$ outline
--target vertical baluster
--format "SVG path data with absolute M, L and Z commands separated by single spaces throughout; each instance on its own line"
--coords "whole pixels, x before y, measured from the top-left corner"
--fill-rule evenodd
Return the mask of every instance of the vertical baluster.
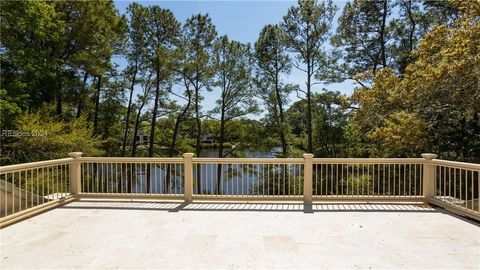
M 124 173 L 125 169 L 124 169 L 125 167 L 123 162 L 120 162 L 119 165 L 120 169 L 119 173 L 120 171 L 119 182 L 120 180 L 119 190 L 118 192 L 123 195 L 124 193 L 123 191 L 125 183 L 124 180 Z
M 408 196 L 412 196 L 412 186 L 411 182 L 412 174 L 412 170 L 411 165 L 413 164 L 408 164 L 409 168 L 408 166 L 408 178 L 409 176 L 408 185 Z
M 176 163 L 172 164 L 174 165 L 174 177 L 175 191 L 175 195 L 178 195 L 179 193 L 177 179 L 177 165 Z
M 467 203 L 468 205 L 469 197 L 470 199 L 470 201 L 471 199 L 473 204 L 473 199 L 474 198 L 470 198 L 468 193 L 469 193 L 468 190 L 468 181 L 469 177 L 467 176 L 469 176 L 468 171 L 469 173 L 468 169 L 463 170 L 465 171 L 464 187 L 465 189 L 465 201 L 467 202 L 466 205 L 467 209 L 468 207 Z
M 367 164 L 367 186 L 368 184 L 367 189 L 367 195 L 369 198 L 370 194 L 370 179 L 371 181 L 370 176 L 370 164 L 367 163 L 366 166 Z
M 445 185 L 445 175 L 444 166 L 438 166 L 440 172 L 439 183 L 440 183 L 439 196 L 443 196 L 444 195 Z
M 381 183 L 382 185 L 381 180 L 381 164 L 379 163 L 375 166 L 377 166 L 377 193 L 376 193 L 379 197 L 381 194 L 380 189 Z
M 396 164 L 393 164 L 393 196 L 397 196 L 396 189 Z
M 1 179 L 5 180 L 4 181 L 4 190 L 8 190 L 8 173 L 3 174 L 1 175 L 5 177 Z M 4 202 L 4 214 L 6 217 L 9 213 L 8 212 L 7 204 L 8 206 L 8 200 L 7 196 L 4 196 L 5 201 Z
M 138 192 L 138 180 L 139 168 L 138 163 L 132 163 L 132 193 L 137 194 Z
M 36 205 L 39 205 L 40 203 L 39 199 L 40 195 L 40 191 L 39 174 L 39 168 L 36 168 L 36 179 L 35 183 L 36 189 Z
M 480 170 L 478 171 L 476 171 L 477 177 L 477 195 L 476 199 L 480 201 Z M 478 203 L 478 207 L 477 211 L 479 211 L 480 213 L 480 203 Z M 474 185 L 472 183 L 472 189 L 474 189 Z M 474 198 L 473 195 L 472 198 Z M 473 173 L 472 174 L 473 176 Z
M 345 164 L 341 163 L 343 164 L 340 164 L 341 168 L 341 184 L 342 182 L 341 189 L 341 196 L 345 196 L 345 189 L 344 182 L 345 184 L 344 175 Z
M 56 174 L 56 182 L 55 180 L 56 184 L 55 183 L 56 190 L 55 192 L 56 196 L 57 201 L 59 198 L 59 180 L 60 182 L 59 177 L 59 166 L 57 165 L 55 166 Z
M 61 166 L 61 178 L 60 182 L 61 190 L 61 196 L 62 198 L 65 197 L 65 166 L 67 165 L 63 164 Z
M 271 195 L 270 192 L 270 186 L 271 188 L 270 179 L 270 164 L 266 163 L 268 164 L 263 164 L 267 166 L 266 170 L 267 178 L 266 176 L 267 182 L 266 181 L 267 186 L 267 196 Z
M 349 178 L 350 164 L 345 164 L 346 168 L 346 195 L 349 196 L 350 196 L 349 189 Z
M 15 191 L 16 187 L 15 182 L 15 173 L 17 172 L 13 172 L 12 175 L 12 207 L 13 205 L 12 210 L 12 214 L 16 212 L 15 201 Z
M 362 187 L 360 196 L 363 197 L 364 197 L 367 195 L 368 185 L 366 188 L 366 179 L 368 180 L 368 174 L 366 178 L 365 175 L 366 169 L 365 170 L 366 164 L 364 163 L 359 164 L 359 166 L 361 166 L 359 177 L 359 178 L 361 181 L 361 183 Z
M 339 194 L 338 188 L 339 184 L 339 173 L 338 168 L 339 170 L 338 164 L 335 164 L 335 196 L 338 196 Z
M 462 181 L 463 177 L 462 177 L 464 169 L 463 171 L 463 169 L 459 169 L 459 174 L 460 172 L 459 178 L 460 176 L 459 183 L 459 189 L 460 197 L 460 201 L 462 201 L 462 190 L 463 192 L 462 187 Z
M 257 194 L 262 196 L 263 198 L 263 193 L 260 192 L 261 182 L 260 184 L 261 179 L 260 172 L 260 168 L 261 164 L 259 164 L 261 163 L 257 164 L 256 168 L 257 172 Z
M 22 179 L 21 172 L 23 171 L 18 171 L 18 175 L 17 180 L 18 178 L 18 184 L 17 188 L 14 185 L 14 189 L 16 189 L 18 190 L 18 211 L 21 211 L 22 209 L 22 194 L 21 189 Z
M 471 170 L 471 198 L 472 202 L 471 206 L 471 210 L 474 210 L 474 198 L 475 200 L 474 193 L 474 172 L 475 171 Z M 480 204 L 480 197 L 477 197 L 477 200 L 479 200 L 479 206 Z M 479 185 L 480 187 L 480 182 Z
M 29 187 L 30 196 L 29 205 L 26 206 L 30 208 L 34 206 L 33 203 L 33 190 L 34 192 L 33 187 L 33 169 L 29 169 L 28 171 L 30 176 L 28 179 L 29 179 L 30 189 Z
M 456 193 L 457 187 L 457 168 L 454 168 L 454 172 L 453 176 L 454 178 L 453 191 L 455 200 L 453 201 L 458 201 L 456 200 L 457 198 L 457 193 L 456 195 L 457 191 Z
M 315 195 L 317 195 L 318 185 L 318 168 L 319 164 L 314 164 L 315 168 L 315 187 L 313 191 L 313 195 L 317 196 Z
M 320 194 L 321 196 L 325 195 L 323 193 L 323 166 L 325 165 L 321 164 L 320 165 Z
M 162 173 L 163 183 L 163 189 L 162 193 L 165 194 L 167 194 L 167 182 L 166 177 L 167 173 L 166 172 L 166 168 L 167 168 L 165 163 L 161 163 L 160 165 L 160 169 Z M 198 169 L 197 164 L 194 164 L 194 165 L 197 171 Z M 197 173 L 194 173 L 195 180 L 197 177 Z M 197 183 L 198 185 L 198 180 Z M 200 191 L 200 186 L 199 189 Z
M 334 169 L 334 164 L 329 164 L 330 184 L 330 195 L 334 195 L 334 172 L 333 167 Z
M 359 182 L 360 178 L 360 164 L 355 164 L 356 166 L 356 176 L 355 180 L 356 180 L 355 184 L 356 188 L 356 194 L 354 195 L 359 196 L 360 194 L 360 186 Z
M 328 195 L 329 185 L 328 168 L 329 164 L 325 164 L 324 166 L 325 180 L 325 190 L 323 194 L 324 195 Z

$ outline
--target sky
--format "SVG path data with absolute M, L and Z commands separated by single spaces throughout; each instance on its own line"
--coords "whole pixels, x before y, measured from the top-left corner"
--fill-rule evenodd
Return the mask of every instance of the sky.
M 203 14 L 208 13 L 219 35 L 228 35 L 230 40 L 235 40 L 253 45 L 257 39 L 261 30 L 265 25 L 278 23 L 282 21 L 283 16 L 287 14 L 288 10 L 291 6 L 296 5 L 296 1 L 282 0 L 284 1 L 255 1 L 251 0 L 237 1 L 226 0 L 220 1 L 209 1 L 205 0 L 193 1 L 175 1 L 134 1 L 145 6 L 154 5 L 159 5 L 160 7 L 170 9 L 178 20 L 183 23 L 188 18 L 195 14 L 201 13 Z M 320 92 L 322 88 L 335 91 L 339 91 L 344 94 L 351 95 L 355 86 L 350 80 L 345 82 L 325 85 L 314 85 L 313 92 Z M 306 74 L 293 68 L 291 74 L 283 76 L 285 82 L 298 84 L 301 88 L 305 88 Z M 210 110 L 214 108 L 215 102 L 219 95 L 214 92 L 204 93 L 205 98 L 202 105 L 205 110 Z M 132 1 L 115 1 L 115 4 L 121 14 L 125 14 L 128 6 Z M 337 19 L 347 1 L 333 1 L 339 8 L 335 19 L 334 26 L 335 28 Z M 290 96 L 291 103 L 299 99 L 295 93 Z M 259 119 L 263 114 L 251 115 L 250 118 Z M 125 65 L 124 61 L 117 59 L 118 63 Z

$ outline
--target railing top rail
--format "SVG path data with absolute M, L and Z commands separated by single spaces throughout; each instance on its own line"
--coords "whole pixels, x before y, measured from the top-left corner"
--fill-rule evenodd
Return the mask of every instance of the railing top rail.
M 326 163 L 329 164 L 421 164 L 425 162 L 425 159 L 421 158 L 314 158 L 313 161 L 314 164 Z
M 183 163 L 183 158 L 167 158 L 145 157 L 81 157 L 77 159 L 82 162 L 99 163 Z
M 458 168 L 461 169 L 476 170 L 480 171 L 480 164 L 470 163 L 463 162 L 451 161 L 438 159 L 434 159 L 432 160 L 434 164 L 439 165 L 445 166 Z
M 194 163 L 211 163 L 232 164 L 230 163 L 237 164 L 302 164 L 306 161 L 302 158 L 205 158 L 199 157 L 201 158 L 193 158 L 192 161 Z
M 62 158 L 64 159 L 59 159 L 43 161 L 27 163 L 4 166 L 0 166 L 0 172 L 1 174 L 5 173 L 9 173 L 24 170 L 38 168 L 55 165 L 68 164 L 70 163 L 75 159 L 71 158 Z

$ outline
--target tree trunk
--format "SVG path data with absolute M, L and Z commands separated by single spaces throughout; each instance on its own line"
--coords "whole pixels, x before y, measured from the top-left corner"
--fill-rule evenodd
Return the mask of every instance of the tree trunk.
M 86 82 L 88 78 L 88 74 L 86 71 L 83 78 L 82 88 L 80 94 L 80 96 L 78 102 L 78 106 L 76 118 L 77 117 L 78 119 L 81 115 L 84 108 L 86 97 L 87 99 Z
M 98 134 L 98 124 L 99 108 L 101 89 L 101 76 L 98 76 L 97 84 L 97 88 L 95 100 L 95 106 L 94 125 L 94 133 L 95 135 Z
M 110 137 L 110 120 L 109 105 L 108 107 L 109 103 L 108 99 L 105 103 L 105 115 L 104 128 L 104 132 L 102 136 L 103 139 L 106 139 Z M 106 144 L 107 146 L 106 152 L 106 156 L 110 156 L 110 144 Z
M 201 133 L 202 135 L 201 122 L 199 108 L 199 90 L 196 84 L 195 86 L 195 104 L 196 124 L 197 128 L 196 141 L 196 157 L 200 157 L 202 147 L 201 144 Z M 197 166 L 197 170 L 196 171 L 197 175 L 196 179 L 197 181 L 196 185 L 197 193 L 200 194 L 201 188 L 201 166 Z
M 173 134 L 172 141 L 169 152 L 169 157 L 173 157 L 175 153 L 176 145 L 177 138 L 179 130 L 181 126 L 181 122 L 182 122 L 190 107 L 191 103 L 191 97 L 190 90 L 187 90 L 188 99 L 187 103 L 182 111 L 178 116 L 176 120 Z
M 123 139 L 122 144 L 122 151 L 121 155 L 124 156 L 125 156 L 126 147 L 127 141 L 128 132 L 131 109 L 132 101 L 133 96 L 134 88 L 136 81 L 137 68 L 135 67 L 132 79 L 132 83 L 131 83 L 129 99 L 127 110 L 127 113 L 125 121 L 125 127 Z
M 134 126 L 134 130 L 132 146 L 132 157 L 134 157 L 136 156 L 137 146 L 137 137 L 139 128 L 141 112 L 143 108 L 144 105 L 142 104 L 139 108 L 137 113 Z
M 132 157 L 136 157 L 137 145 L 137 137 L 139 128 L 141 112 L 145 102 L 143 102 L 141 106 L 140 106 L 136 115 L 136 117 L 134 127 L 133 141 L 132 148 Z M 128 181 L 127 188 L 128 193 L 132 193 L 133 179 L 134 175 L 137 173 L 136 168 L 136 167 L 131 166 L 130 169 L 131 170 L 130 175 L 127 176 Z
M 169 157 L 173 157 L 175 153 L 176 145 L 177 138 L 179 130 L 181 126 L 181 123 L 189 109 L 191 102 L 191 96 L 189 90 L 187 90 L 188 96 L 188 101 L 181 113 L 177 116 L 175 124 L 174 129 L 172 140 L 169 151 Z M 170 190 L 169 189 L 171 185 L 170 181 L 171 177 L 171 165 L 170 163 L 167 167 L 166 178 L 169 181 L 166 181 L 166 185 L 164 191 Z M 176 174 L 174 177 L 175 181 L 176 179 Z
M 383 3 L 383 12 L 381 30 L 380 37 L 381 55 L 381 59 L 383 67 L 385 68 L 387 67 L 385 47 L 385 36 L 386 20 L 387 16 L 388 0 L 384 0 Z
M 282 146 L 282 156 L 285 157 L 287 156 L 287 145 L 285 133 L 285 121 L 283 109 L 283 103 L 281 97 L 279 86 L 279 73 L 278 68 L 276 68 L 275 75 L 275 86 L 276 98 L 279 111 L 279 115 L 280 119 L 279 124 L 279 133 Z
M 313 145 L 312 126 L 312 116 L 311 95 L 311 78 L 312 74 L 311 70 L 311 66 L 310 57 L 307 63 L 307 70 L 308 68 L 307 77 L 307 152 L 309 153 L 313 153 Z
M 200 115 L 199 106 L 199 90 L 196 86 L 195 93 L 195 104 L 196 124 L 197 128 L 196 141 L 196 155 L 197 157 L 200 156 L 201 152 L 201 140 L 202 132 Z
M 61 115 L 62 113 L 62 97 L 61 90 L 57 92 L 56 101 L 56 113 L 57 115 Z
M 223 158 L 224 143 L 225 137 L 225 126 L 226 122 L 225 115 L 225 102 L 223 94 L 222 96 L 221 115 L 219 144 L 218 155 L 219 158 Z M 220 162 L 217 166 L 217 179 L 216 190 L 217 194 L 220 194 L 220 188 L 222 180 L 222 174 L 223 176 L 222 169 L 222 165 Z
M 157 113 L 158 113 L 158 106 L 160 95 L 160 67 L 159 63 L 157 63 L 156 72 L 156 87 L 154 105 L 152 113 L 152 118 L 150 134 L 149 143 L 149 148 L 148 155 L 149 157 L 153 157 L 154 153 L 154 143 Z M 147 168 L 146 187 L 146 193 L 150 193 L 151 180 L 150 177 L 150 167 L 148 164 Z
M 412 6 L 413 4 L 411 0 L 408 2 L 408 6 L 407 9 L 408 15 L 411 25 L 409 36 L 409 52 L 412 52 L 414 48 L 414 43 L 413 39 L 416 26 L 416 23 L 413 17 L 412 10 Z

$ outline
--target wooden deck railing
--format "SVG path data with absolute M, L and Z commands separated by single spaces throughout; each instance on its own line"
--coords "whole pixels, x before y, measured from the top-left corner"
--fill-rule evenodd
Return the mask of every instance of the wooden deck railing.
M 396 159 L 374 158 L 351 158 L 343 159 L 315 158 L 310 154 L 304 154 L 304 158 L 194 158 L 192 153 L 186 153 L 183 158 L 129 158 L 107 157 L 82 157 L 81 152 L 70 153 L 70 158 L 0 167 L 0 223 L 13 222 L 18 219 L 79 198 L 143 198 L 193 200 L 302 201 L 306 203 L 329 201 L 356 201 L 360 202 L 385 201 L 429 202 L 446 208 L 457 213 L 480 220 L 479 185 L 480 164 L 465 163 L 440 160 L 433 154 L 423 154 L 421 158 Z

